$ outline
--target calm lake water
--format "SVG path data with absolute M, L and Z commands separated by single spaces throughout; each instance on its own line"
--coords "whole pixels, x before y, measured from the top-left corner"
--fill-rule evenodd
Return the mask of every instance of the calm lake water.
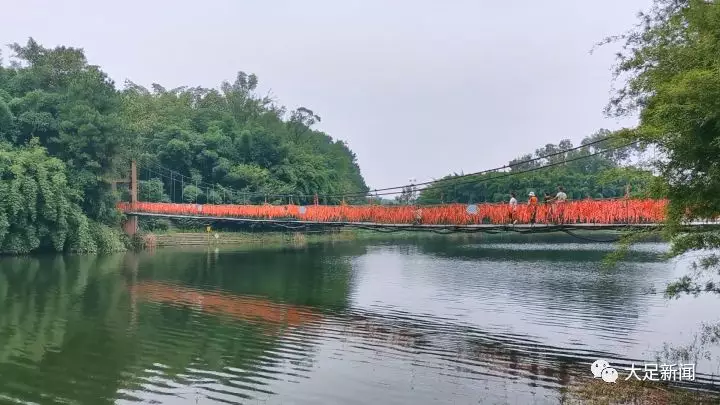
M 590 377 L 590 363 L 601 357 L 620 367 L 653 361 L 665 343 L 689 345 L 703 321 L 719 321 L 720 300 L 709 296 L 667 301 L 656 291 L 685 271 L 681 262 L 663 260 L 664 244 L 641 244 L 618 269 L 605 269 L 600 263 L 612 246 L 536 237 L 532 238 L 433 239 L 385 242 L 351 242 L 311 245 L 299 248 L 202 248 L 190 250 L 169 249 L 104 257 L 48 257 L 0 259 L 0 403 L 131 404 L 411 404 L 558 404 L 561 388 L 575 377 Z M 697 379 L 705 383 L 718 380 L 718 361 L 697 359 Z

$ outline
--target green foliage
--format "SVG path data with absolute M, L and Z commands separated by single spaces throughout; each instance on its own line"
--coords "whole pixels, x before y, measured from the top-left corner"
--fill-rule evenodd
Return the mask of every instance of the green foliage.
M 164 185 L 160 179 L 155 178 L 148 181 L 140 181 L 139 184 L 138 197 L 140 201 L 151 202 L 170 202 L 169 196 L 165 193 L 164 189 Z
M 585 138 L 581 143 L 586 146 L 576 150 L 570 140 L 562 140 L 558 145 L 550 144 L 538 149 L 532 154 L 527 154 L 509 162 L 510 172 L 493 172 L 466 177 L 460 177 L 453 181 L 458 175 L 446 176 L 442 182 L 435 183 L 421 192 L 418 202 L 429 204 L 445 202 L 458 202 L 463 203 L 508 201 L 510 192 L 516 192 L 519 198 L 525 198 L 531 190 L 541 199 L 544 192 L 554 195 L 558 185 L 564 186 L 570 199 L 621 197 L 625 195 L 627 185 L 631 185 L 631 196 L 639 196 L 657 195 L 657 191 L 652 186 L 655 180 L 651 172 L 635 167 L 625 165 L 638 150 L 632 146 L 590 156 L 613 146 L 613 136 L 607 142 L 591 143 L 612 135 L 609 131 L 601 130 L 595 135 Z M 552 166 L 542 170 L 535 170 L 548 165 Z
M 156 84 L 149 90 L 129 82 L 122 91 L 96 66 L 88 64 L 82 49 L 67 47 L 45 48 L 31 38 L 25 45 L 14 44 L 9 47 L 14 52 L 10 66 L 0 66 L 0 141 L 11 145 L 2 150 L 7 161 L 0 163 L 3 182 L 0 186 L 0 238 L 3 253 L 23 253 L 43 249 L 89 252 L 118 249 L 118 240 L 104 225 L 117 230 L 122 215 L 115 209 L 118 199 L 108 180 L 128 177 L 130 160 L 137 159 L 140 164 L 140 200 L 210 203 L 255 202 L 287 202 L 271 196 L 275 194 L 302 196 L 367 191 L 354 155 L 345 143 L 311 127 L 321 120 L 316 113 L 302 106 L 289 114 L 270 98 L 256 95 L 258 77 L 240 72 L 232 83 L 226 82 L 216 89 L 182 87 L 168 90 Z M 34 170 L 29 163 L 17 163 L 22 170 L 14 168 L 8 159 L 14 162 L 37 160 L 44 163 Z M 159 164 L 173 170 L 173 174 L 148 172 Z M 151 229 L 162 229 L 166 224 L 145 222 Z M 34 146 L 25 148 L 33 138 Z
M 169 229 L 171 225 L 170 220 L 162 218 L 148 217 L 140 217 L 139 220 L 139 229 L 142 231 L 152 232 L 165 231 Z
M 67 250 L 73 253 L 80 253 L 85 254 L 97 252 L 98 248 L 97 244 L 93 237 L 91 229 L 91 224 L 87 217 L 81 214 L 79 210 L 75 210 L 76 215 L 72 216 L 70 222 L 73 232 L 69 233 L 68 240 Z
M 9 46 L 15 53 L 14 66 L 4 69 L 0 88 L 10 99 L 6 106 L 9 111 L 5 111 L 4 104 L 0 104 L 0 122 L 4 122 L 0 134 L 6 140 L 21 146 L 33 137 L 53 155 L 65 162 L 69 172 L 68 181 L 70 187 L 81 192 L 81 206 L 91 219 L 110 223 L 117 222 L 118 218 L 109 186 L 97 180 L 114 169 L 116 160 L 122 153 L 125 142 L 118 117 L 119 98 L 112 82 L 96 67 L 88 64 L 81 49 L 62 47 L 47 49 L 30 39 L 25 46 L 17 44 Z
M 6 144 L 0 144 L 0 254 L 25 254 L 40 249 L 57 251 L 88 252 L 123 250 L 119 240 L 110 234 L 109 228 L 90 221 L 80 209 L 78 193 L 68 186 L 67 168 L 61 160 L 48 156 L 46 150 L 34 139 L 25 147 L 16 148 Z
M 663 180 L 662 186 L 670 201 L 669 209 L 668 236 L 674 238 L 673 255 L 696 250 L 719 249 L 717 233 L 713 232 L 685 234 L 680 225 L 685 219 L 712 219 L 720 216 L 720 109 L 720 23 L 720 3 L 702 0 L 656 0 L 650 12 L 641 15 L 639 24 L 623 36 L 608 38 L 606 42 L 623 41 L 623 51 L 618 54 L 616 76 L 627 80 L 618 90 L 608 106 L 608 111 L 620 115 L 640 111 L 640 124 L 636 129 L 625 134 L 626 138 L 635 139 L 657 146 L 662 156 L 656 163 Z M 720 275 L 717 262 L 711 253 L 695 262 L 696 271 L 693 276 L 687 276 L 668 288 L 667 295 L 676 296 L 681 293 L 720 292 L 712 278 Z
M 671 220 L 676 223 L 685 218 L 710 218 L 720 214 L 720 169 L 717 164 L 720 153 L 720 141 L 718 137 L 720 127 L 720 61 L 717 57 L 720 47 L 720 4 L 701 0 L 656 0 L 654 9 L 644 16 L 640 25 L 625 38 L 626 52 L 620 55 L 616 74 L 630 77 L 626 86 L 619 90 L 609 106 L 610 111 L 621 114 L 640 110 L 641 124 L 632 135 L 643 141 L 657 145 L 665 158 L 657 163 L 667 183 L 667 192 L 670 199 Z
M 184 187 L 183 194 L 183 202 L 189 203 L 190 202 L 196 202 L 204 200 L 204 195 L 201 189 L 194 185 L 190 185 Z
M 310 196 L 314 194 L 337 194 L 350 192 L 367 191 L 354 155 L 344 142 L 334 140 L 324 133 L 310 128 L 321 119 L 313 112 L 302 107 L 291 113 L 289 119 L 285 119 L 285 108 L 277 106 L 269 97 L 256 96 L 257 77 L 240 72 L 233 83 L 224 82 L 219 90 L 200 88 L 182 88 L 167 90 L 156 84 L 151 91 L 130 82 L 122 93 L 122 116 L 127 132 L 137 134 L 137 144 L 142 149 L 141 160 L 146 167 L 162 166 L 172 169 L 178 186 L 173 191 L 171 180 L 168 176 L 162 178 L 171 201 L 230 202 L 240 199 L 256 203 L 264 201 L 265 195 L 279 195 Z M 207 184 L 219 185 L 208 190 Z M 154 176 L 149 171 L 145 176 Z
M 98 223 L 92 223 L 90 229 L 91 234 L 97 246 L 97 252 L 107 253 L 116 252 L 121 252 L 126 250 L 128 242 L 127 237 L 120 228 L 112 227 Z

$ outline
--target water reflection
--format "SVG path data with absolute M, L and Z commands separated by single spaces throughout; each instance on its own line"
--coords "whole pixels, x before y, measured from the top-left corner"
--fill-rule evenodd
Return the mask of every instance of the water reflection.
M 299 305 L 308 305 L 326 308 L 343 308 L 347 306 L 351 258 L 364 255 L 367 248 L 363 245 L 348 244 L 328 245 L 319 244 L 304 248 L 263 249 L 254 251 L 226 248 L 220 253 L 205 249 L 172 250 L 159 250 L 154 253 L 141 253 L 138 258 L 140 270 L 137 280 L 163 280 L 180 285 L 222 290 L 241 295 L 253 295 L 266 297 L 281 302 Z
M 558 389 L 576 376 L 587 376 L 589 363 L 602 356 L 621 366 L 648 358 L 643 351 L 642 330 L 656 331 L 659 322 L 649 314 L 667 304 L 660 298 L 644 294 L 644 284 L 668 280 L 670 271 L 652 250 L 634 256 L 625 269 L 607 270 L 600 267 L 598 248 L 569 249 L 525 244 L 477 244 L 439 239 L 391 244 L 350 243 L 275 250 L 171 250 L 103 257 L 12 258 L 0 260 L 0 397 L 34 403 L 243 403 L 249 401 L 309 403 L 488 403 L 558 403 Z
M 126 360 L 122 344 L 123 334 L 119 326 L 127 324 L 128 312 L 122 309 L 127 302 L 122 278 L 117 270 L 122 258 L 116 256 L 103 258 L 81 257 L 57 257 L 1 259 L 0 264 L 0 282 L 2 286 L 0 314 L 0 391 L 4 398 L 36 403 L 72 402 L 93 403 L 97 399 L 112 401 L 121 383 L 118 372 Z
M 165 303 L 173 305 L 187 306 L 194 310 L 216 315 L 228 316 L 245 321 L 255 321 L 273 324 L 280 324 L 291 327 L 297 327 L 304 324 L 318 321 L 320 317 L 307 309 L 300 307 L 278 304 L 263 298 L 235 296 L 231 294 L 205 291 L 176 286 L 171 284 L 144 282 L 130 287 L 130 295 L 135 299 L 146 300 L 155 303 Z

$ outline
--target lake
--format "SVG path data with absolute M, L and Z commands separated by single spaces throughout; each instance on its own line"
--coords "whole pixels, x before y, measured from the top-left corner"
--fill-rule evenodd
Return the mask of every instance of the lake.
M 558 404 L 562 387 L 577 377 L 591 377 L 590 364 L 601 357 L 617 368 L 654 361 L 665 345 L 691 344 L 703 321 L 719 321 L 718 299 L 712 296 L 668 301 L 661 295 L 665 284 L 684 273 L 687 260 L 664 261 L 665 244 L 639 244 L 623 264 L 611 269 L 601 265 L 612 245 L 548 236 L 471 238 L 421 238 L 409 240 L 326 243 L 295 247 L 230 247 L 159 250 L 108 256 L 48 256 L 0 259 L 0 402 L 51 404 L 229 404 Z M 698 358 L 695 384 L 718 384 L 718 360 Z

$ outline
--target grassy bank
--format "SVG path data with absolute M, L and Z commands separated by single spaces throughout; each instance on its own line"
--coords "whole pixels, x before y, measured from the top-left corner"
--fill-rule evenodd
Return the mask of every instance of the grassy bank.
M 456 233 L 442 234 L 426 231 L 381 232 L 368 230 L 348 229 L 332 229 L 310 232 L 280 232 L 273 230 L 251 230 L 213 229 L 209 232 L 204 228 L 197 227 L 185 228 L 174 228 L 145 231 L 135 239 L 136 247 L 143 248 L 181 246 L 246 245 L 283 244 L 298 246 L 309 243 L 355 241 L 371 241 L 414 240 L 436 238 L 450 239 L 466 243 L 506 243 L 510 242 L 525 243 L 589 243 L 616 238 L 620 234 L 611 232 L 601 231 L 575 232 L 580 238 L 562 233 L 532 234 L 519 234 L 510 232 L 496 234 L 474 233 Z
M 223 245 L 251 245 L 280 244 L 301 245 L 310 243 L 373 240 L 402 240 L 434 237 L 469 238 L 473 236 L 462 234 L 440 235 L 430 232 L 404 232 L 386 233 L 362 230 L 355 230 L 351 229 L 309 233 L 260 231 L 256 232 L 244 231 L 217 231 L 205 232 L 197 230 L 176 230 L 143 233 L 140 237 L 140 244 L 142 248 L 180 246 Z
M 662 383 L 654 381 L 639 381 L 635 380 L 625 381 L 619 379 L 616 383 L 612 384 L 597 379 L 577 381 L 563 391 L 562 405 L 684 405 L 688 404 L 701 405 L 720 404 L 720 395 L 674 388 Z

